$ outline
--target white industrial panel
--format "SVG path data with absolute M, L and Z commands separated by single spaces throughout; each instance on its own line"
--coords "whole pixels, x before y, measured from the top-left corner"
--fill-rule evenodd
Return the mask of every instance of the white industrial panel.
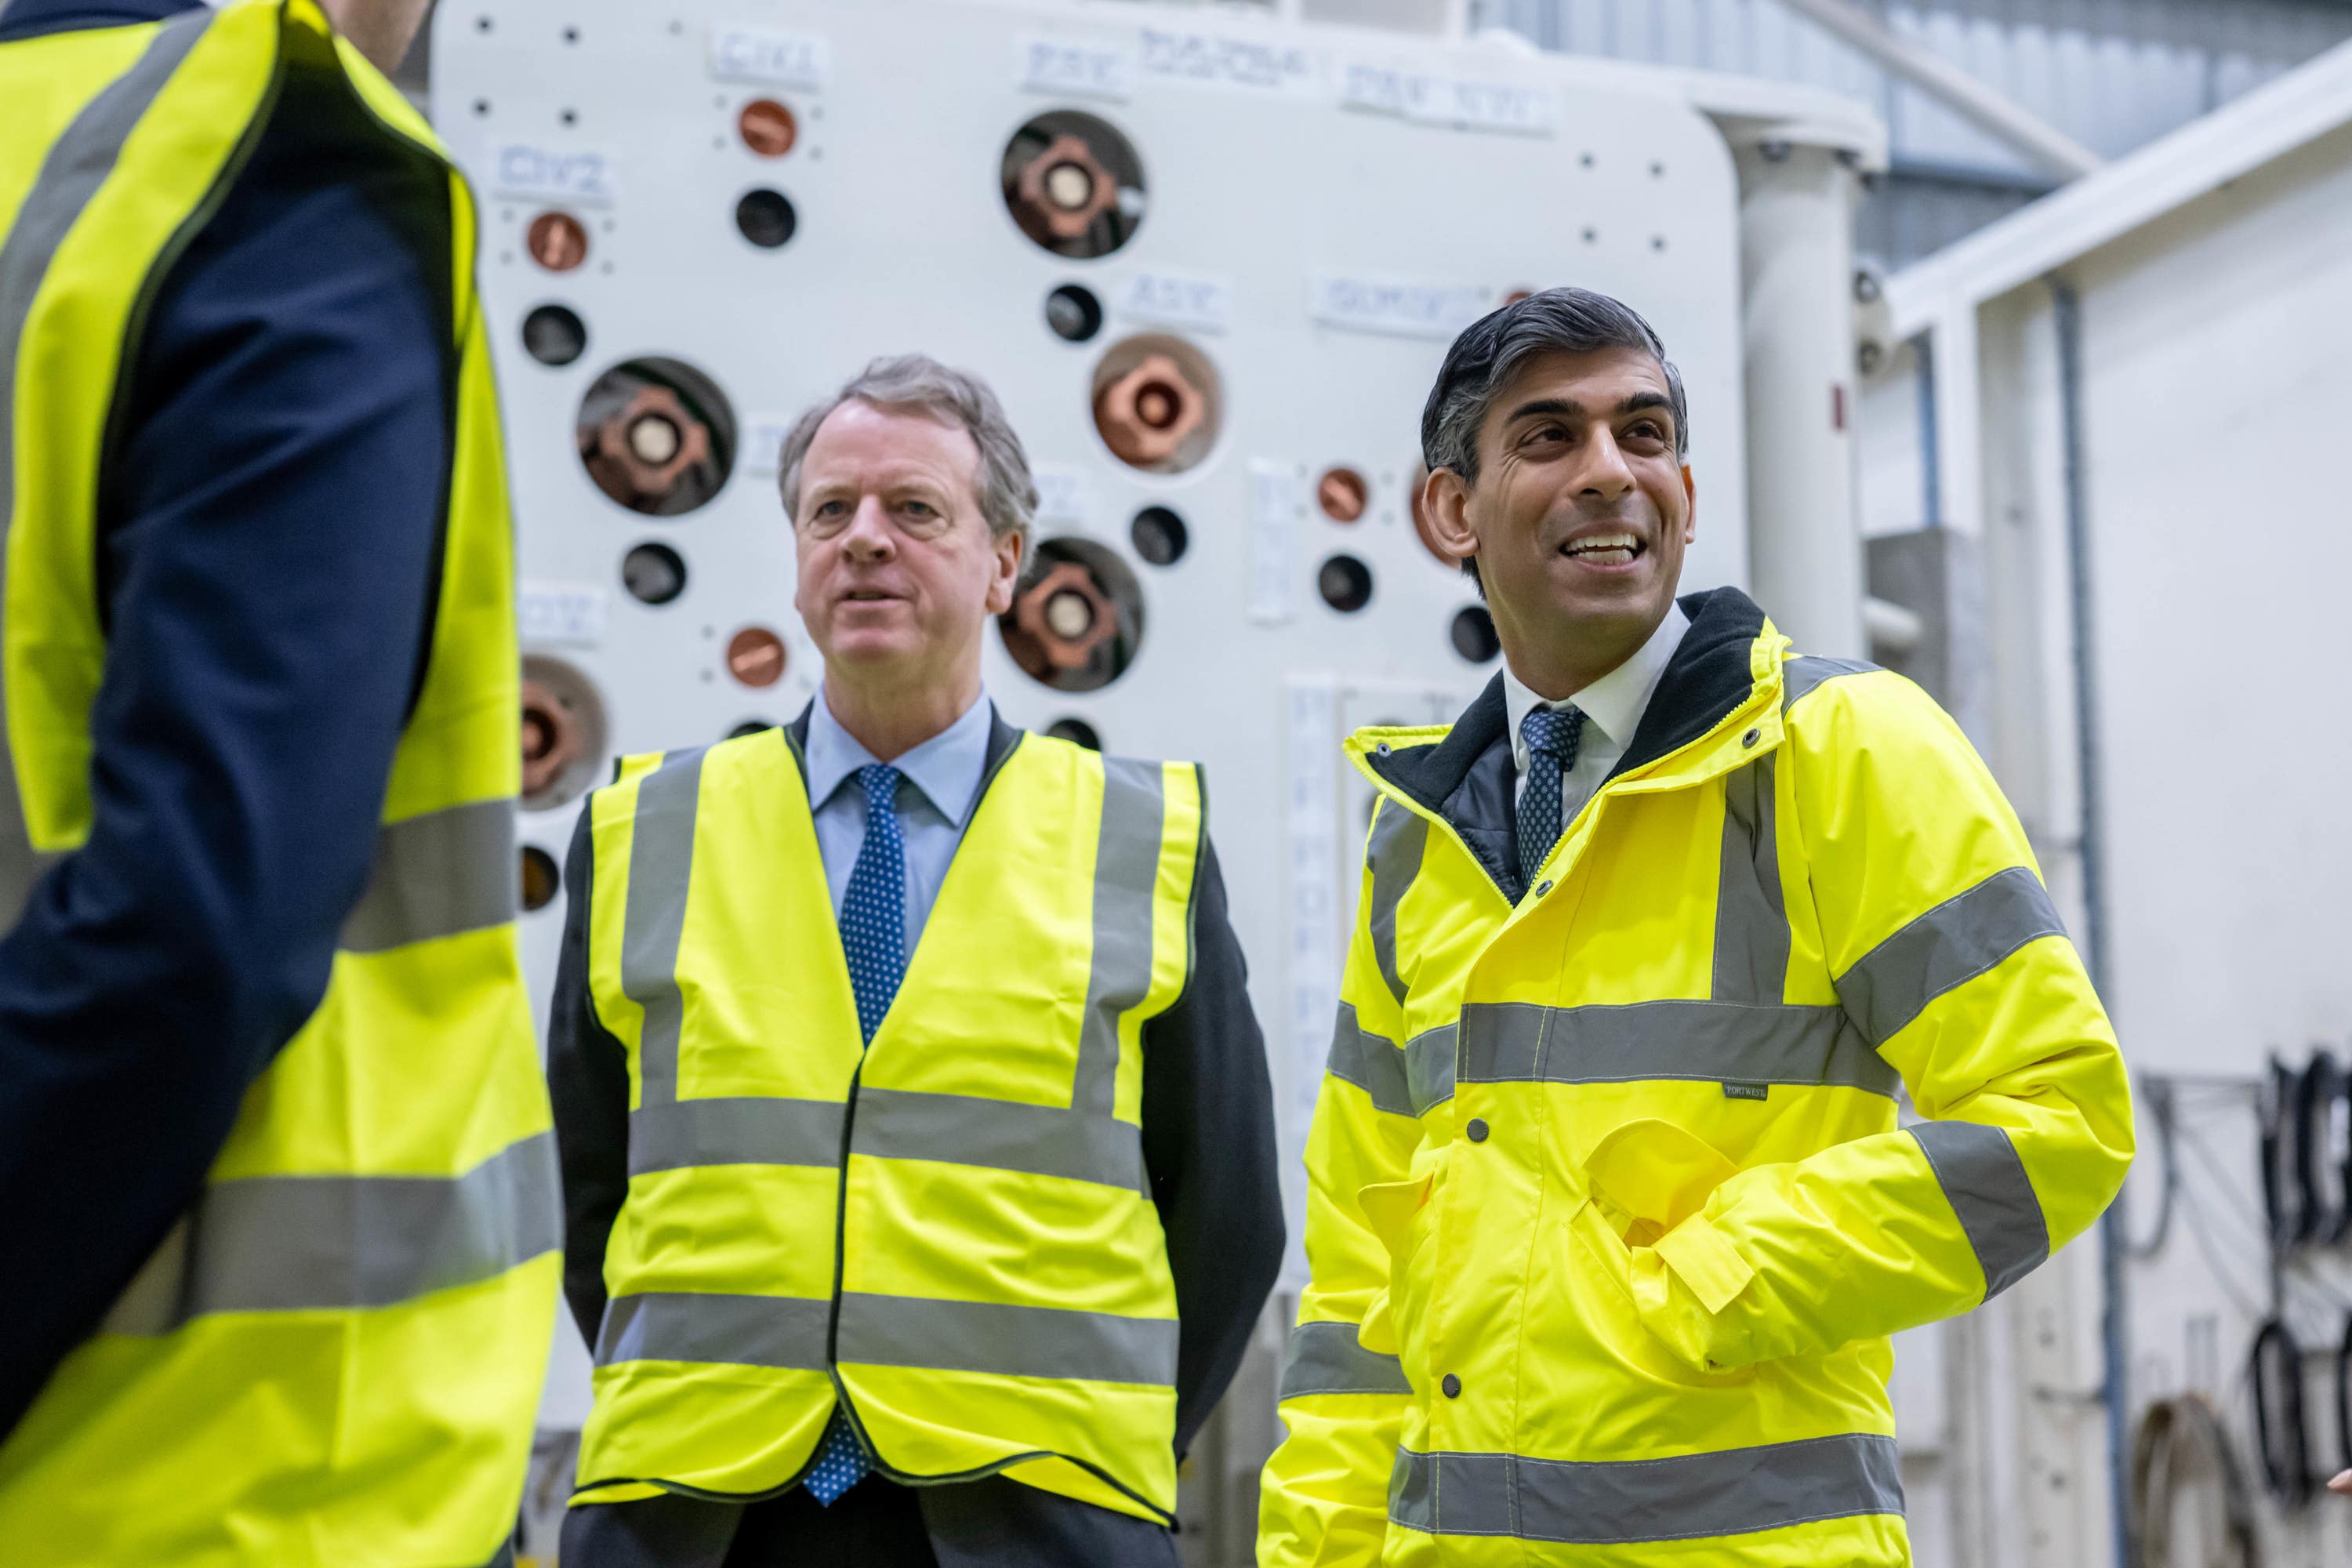
M 1731 157 L 1680 78 L 1485 47 L 1129 5 L 1021 11 L 916 0 L 775 0 L 688 9 L 619 0 L 475 0 L 439 7 L 434 49 L 434 119 L 482 193 L 482 296 L 499 357 L 532 669 L 578 701 L 583 762 L 524 826 L 525 841 L 561 861 L 582 788 L 624 752 L 702 745 L 751 721 L 789 721 L 814 693 L 820 665 L 793 611 L 793 554 L 772 456 L 785 423 L 878 354 L 919 350 L 982 374 L 1003 396 L 1048 495 L 1037 537 L 1092 541 L 1139 586 L 1141 631 L 1130 665 L 1099 690 L 1054 690 L 1019 668 L 992 633 L 985 677 L 1010 720 L 1034 728 L 1076 719 L 1116 752 L 1199 759 L 1293 1153 L 1326 1037 L 1334 964 L 1354 900 L 1365 793 L 1335 752 L 1348 723 L 1449 717 L 1496 668 L 1457 653 L 1450 629 L 1475 595 L 1420 544 L 1410 514 L 1422 403 L 1452 332 L 1515 289 L 1573 281 L 1625 298 L 1657 326 L 1688 384 L 1700 503 L 1686 587 L 1746 580 L 1738 193 Z M 630 510 L 598 488 L 580 457 L 583 401 L 604 372 L 646 356 L 680 363 L 716 387 L 735 425 L 731 471 L 708 503 L 673 517 Z M 1050 253 L 1016 226 L 1002 185 L 1006 145 L 1033 116 L 1071 110 L 1100 117 L 1133 145 L 1145 195 L 1128 242 L 1091 260 Z M 1181 474 L 1141 471 L 1113 456 L 1094 416 L 1097 365 L 1139 333 L 1160 333 L 1213 369 L 1221 419 L 1204 459 Z M 625 587 L 624 557 L 652 542 L 684 563 L 684 591 L 653 606 Z M 585 327 L 585 352 L 557 366 L 524 352 L 525 318 L 556 305 Z M 1091 342 L 1066 342 L 1047 326 L 1047 295 L 1072 283 L 1092 291 L 1108 317 Z M 763 689 L 735 679 L 726 651 L 746 627 L 781 638 L 785 673 Z M 1189 547 L 1168 566 L 1139 557 L 1129 521 L 1155 504 L 1181 514 Z M 761 190 L 790 204 L 791 238 L 764 248 L 738 230 L 738 203 Z M 761 98 L 790 111 L 793 144 L 775 158 L 749 147 L 739 117 Z M 1324 563 L 1344 552 L 1370 576 L 1369 604 L 1341 614 L 1318 591 Z M 527 956 L 543 997 L 560 928 L 561 897 L 525 919 Z M 1318 504 L 1321 477 L 1337 465 L 1365 481 L 1362 520 L 1334 522 Z M 582 1413 L 570 1373 L 551 1391 L 551 1418 Z M 1295 759 L 1324 758 L 1302 781 L 1322 804 L 1297 799 Z

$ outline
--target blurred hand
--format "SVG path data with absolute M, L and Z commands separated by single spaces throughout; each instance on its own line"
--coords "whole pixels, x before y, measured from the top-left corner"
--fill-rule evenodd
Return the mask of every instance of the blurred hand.
M 2328 1490 L 2342 1495 L 2352 1495 L 2352 1468 L 2347 1468 L 2336 1475 L 2326 1483 Z

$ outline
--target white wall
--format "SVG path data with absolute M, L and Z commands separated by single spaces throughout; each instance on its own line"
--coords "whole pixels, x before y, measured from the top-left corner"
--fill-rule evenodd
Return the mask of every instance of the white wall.
M 2091 535 L 2098 742 L 2104 750 L 2110 1006 L 2136 1071 L 2251 1080 L 2273 1047 L 2299 1063 L 2315 1040 L 2345 1052 L 2352 1033 L 2351 726 L 2346 724 L 2343 594 L 2352 562 L 2352 127 L 2346 127 L 2068 267 L 2081 300 L 2084 474 Z M 1992 701 L 1984 749 L 2027 824 L 2062 909 L 2080 921 L 2079 820 L 2061 416 L 2051 295 L 2037 282 L 1979 312 L 1981 447 L 1978 514 L 1952 520 L 1983 544 Z M 2163 1251 L 2128 1268 L 2134 1403 L 2194 1387 L 2213 1397 L 2238 1433 L 2250 1478 L 2244 1356 L 2252 1326 L 2271 1307 L 2255 1173 L 2252 1096 L 2221 1083 L 2182 1091 L 2181 1201 Z M 1906 354 L 1862 399 L 1863 506 L 1868 526 L 1898 527 L 1919 486 L 1916 378 Z M 2352 1269 L 2325 1255 L 2286 1271 L 2284 1311 L 2309 1352 L 2332 1352 L 2352 1304 Z M 2272 1568 L 2335 1568 L 2352 1562 L 2352 1507 L 2325 1499 L 2291 1521 L 2262 1509 Z M 2051 1321 L 2081 1347 L 2081 1373 L 2098 1376 L 2088 1245 L 2060 1258 L 2080 1299 Z M 2309 1400 L 2314 1466 L 2323 1475 L 2349 1461 L 2336 1439 L 2332 1366 L 2314 1353 Z M 2020 1377 L 2017 1416 L 1974 1439 L 1998 1450 L 2015 1431 L 2029 1442 L 2081 1389 L 2048 1392 Z M 2143 1103 L 2143 1154 L 2126 1197 L 2141 1230 L 2151 1216 L 2162 1163 Z M 2090 1563 L 2103 1560 L 2105 1535 L 2093 1486 L 2074 1505 Z M 2048 1509 L 2030 1463 L 2005 1489 L 2032 1515 Z

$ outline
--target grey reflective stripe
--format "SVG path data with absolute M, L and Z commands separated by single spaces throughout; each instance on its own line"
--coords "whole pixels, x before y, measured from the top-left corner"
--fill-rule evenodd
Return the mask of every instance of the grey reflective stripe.
M 1883 1046 L 1937 998 L 1991 969 L 2023 946 L 2046 936 L 2065 934 L 2063 923 L 2038 877 L 2027 867 L 2005 868 L 1926 912 L 1884 941 L 1836 980 L 1837 994 L 1868 1038 Z
M 1783 713 L 1825 681 L 1844 676 L 1874 672 L 1880 668 L 1865 662 L 1846 660 L 1813 656 L 1802 656 L 1783 661 Z
M 1174 1384 L 1180 1326 L 1175 1319 L 1138 1318 L 1062 1309 L 845 1292 L 837 1328 L 836 1358 L 841 1363 L 974 1372 L 1012 1376 L 1161 1385 Z
M 206 1314 L 383 1308 L 495 1277 L 562 1245 L 557 1158 L 551 1132 L 520 1141 L 457 1177 L 294 1175 L 244 1178 L 212 1184 L 140 1272 L 102 1326 L 114 1334 L 160 1335 Z
M 1885 1436 L 1853 1434 L 1647 1460 L 1579 1462 L 1538 1459 L 1507 1454 L 1399 1452 L 1391 1476 L 1390 1520 L 1404 1528 L 1433 1534 L 1501 1536 L 1563 1543 L 1606 1545 L 1738 1536 L 1820 1521 L 1871 1514 L 1902 1514 L 1904 1506 L 1895 1439 Z
M 1725 776 L 1726 807 L 1721 853 L 1711 996 L 1717 1001 L 1777 1004 L 1783 999 L 1792 942 L 1780 887 L 1775 831 L 1775 760 L 1768 754 Z
M 643 1008 L 639 1057 L 641 1105 L 667 1105 L 677 1098 L 677 1056 L 682 1023 L 682 1001 L 676 973 L 692 865 L 703 751 L 698 749 L 674 755 L 638 781 L 625 910 L 621 964 L 623 990 Z
M 860 1088 L 853 1135 L 856 1153 L 867 1157 L 932 1161 L 1042 1174 L 1148 1194 L 1139 1127 L 1113 1116 L 958 1094 Z
M 7 543 L 16 500 L 15 402 L 23 338 L 33 307 L 60 246 L 115 167 L 125 142 L 213 19 L 209 7 L 201 7 L 163 24 L 137 61 L 89 101 L 51 147 L 0 244 L 0 599 L 5 599 Z M 56 857 L 35 854 L 28 838 L 12 755 L 7 752 L 5 692 L 0 689 L 0 931 L 14 925 L 37 877 Z M 115 345 L 88 344 L 84 353 L 119 353 Z
M 1328 1063 L 1328 1072 L 1366 1090 L 1377 1110 L 1416 1118 L 1454 1096 L 1456 1026 L 1450 1024 L 1415 1037 L 1402 1051 L 1388 1038 L 1361 1029 L 1354 1005 L 1341 1004 Z
M 1458 1025 L 1449 1023 L 1413 1037 L 1405 1047 L 1406 1067 L 1414 1113 L 1422 1114 L 1436 1105 L 1453 1099 L 1455 1089 Z
M 1327 1065 L 1328 1072 L 1365 1090 L 1377 1110 L 1409 1116 L 1416 1114 L 1408 1078 L 1406 1058 L 1391 1039 L 1361 1029 L 1355 1006 L 1344 1003 L 1339 1006 Z
M 1462 1010 L 1458 1075 L 1462 1081 L 1608 1082 L 1684 1079 L 1849 1087 L 1892 1097 L 1900 1079 L 1836 1006 L 1768 1005 L 1688 1000 L 1551 1008 L 1530 1004 L 1472 1004 Z
M 1975 1122 L 1946 1121 L 1916 1124 L 1906 1130 L 1916 1139 L 1964 1229 L 1985 1276 L 1988 1300 L 2039 1266 L 2050 1255 L 2049 1237 L 2043 1212 L 2008 1133 L 2003 1129 Z
M 1408 1395 L 1412 1392 L 1397 1356 L 1367 1350 L 1360 1342 L 1358 1324 L 1341 1321 L 1300 1322 L 1292 1329 L 1285 1348 L 1277 1396 L 1278 1401 L 1313 1394 L 1376 1394 Z
M 1104 794 L 1094 877 L 1091 972 L 1074 1075 L 1072 1108 L 1080 1113 L 1107 1118 L 1113 1112 L 1119 1056 L 1118 1019 L 1149 994 L 1153 967 L 1153 917 L 1165 816 L 1164 785 L 1160 763 L 1104 757 Z
M 593 1357 L 599 1366 L 642 1360 L 746 1365 L 782 1369 L 822 1370 L 826 1367 L 826 1342 L 831 1315 L 831 1300 L 694 1293 L 646 1293 L 614 1298 L 607 1304 Z
M 641 1107 L 629 1115 L 628 1171 L 631 1176 L 688 1167 L 751 1164 L 834 1167 L 839 1164 L 845 1111 L 841 1102 L 764 1097 L 688 1099 Z
M 1368 859 L 1371 874 L 1371 889 L 1367 918 L 1376 961 L 1385 983 L 1401 1005 L 1408 993 L 1399 967 L 1396 933 L 1399 904 L 1418 875 L 1424 855 L 1429 826 L 1427 819 L 1385 797 L 1379 804 L 1369 840 Z
M 509 798 L 465 804 L 382 826 L 365 891 L 346 920 L 339 945 L 345 951 L 365 954 L 499 925 L 514 919 L 519 901 L 519 862 L 514 841 L 514 802 Z

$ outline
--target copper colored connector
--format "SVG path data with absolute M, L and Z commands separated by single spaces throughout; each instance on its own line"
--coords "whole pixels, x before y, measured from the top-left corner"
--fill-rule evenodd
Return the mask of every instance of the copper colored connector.
M 1054 238 L 1067 241 L 1082 238 L 1097 218 L 1116 207 L 1118 197 L 1118 181 L 1082 139 L 1070 133 L 1057 136 L 1018 172 L 1015 195 Z
M 737 632 L 727 645 L 726 662 L 730 674 L 739 682 L 748 687 L 761 688 L 772 685 L 783 676 L 787 662 L 787 649 L 781 637 L 766 627 L 751 626 Z
M 789 153 L 797 140 L 796 120 L 788 106 L 771 99 L 757 99 L 746 104 L 739 114 L 738 128 L 741 140 L 751 152 L 762 157 L 778 158 Z
M 1014 621 L 1055 671 L 1085 668 L 1094 649 L 1116 634 L 1117 610 L 1083 563 L 1066 561 L 1051 568 L 1020 595 L 1013 607 Z
M 535 262 L 549 271 L 562 273 L 576 268 L 586 259 L 589 241 L 585 229 L 579 221 L 567 213 L 551 210 L 537 216 L 528 226 L 525 247 Z
M 1130 465 L 1143 466 L 1171 459 L 1206 417 L 1205 401 L 1171 356 L 1156 353 L 1105 386 L 1097 397 L 1095 414 L 1099 431 L 1114 453 Z
M 1325 471 L 1318 482 L 1318 498 L 1321 510 L 1334 521 L 1351 524 L 1363 517 L 1368 502 L 1368 484 L 1360 474 L 1348 468 L 1337 467 Z
M 553 784 L 578 754 L 581 739 L 579 727 L 572 713 L 553 691 L 539 681 L 525 679 L 520 688 L 522 794 L 527 797 L 540 794 Z
M 591 475 L 606 492 L 624 501 L 656 500 L 668 493 L 687 471 L 711 456 L 707 426 L 688 414 L 677 394 L 664 385 L 642 386 L 621 411 L 597 427 L 585 458 Z
M 1506 306 L 1511 305 L 1532 297 L 1534 289 L 1521 286 L 1507 292 L 1501 303 Z

